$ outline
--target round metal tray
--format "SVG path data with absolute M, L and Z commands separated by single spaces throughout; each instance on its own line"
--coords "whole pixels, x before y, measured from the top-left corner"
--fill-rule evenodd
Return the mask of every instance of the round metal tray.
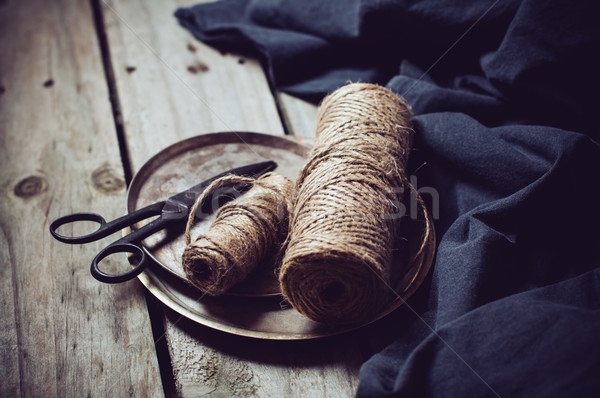
M 142 244 L 155 263 L 138 277 L 147 289 L 164 304 L 184 316 L 196 322 L 225 332 L 256 338 L 286 340 L 308 339 L 328 336 L 352 330 L 381 318 L 400 306 L 413 294 L 427 274 L 433 260 L 435 249 L 435 235 L 432 221 L 424 206 L 420 206 L 416 218 L 404 217 L 402 226 L 403 236 L 393 272 L 393 288 L 398 296 L 371 319 L 361 324 L 346 326 L 328 326 L 311 321 L 293 309 L 280 295 L 276 276 L 272 267 L 267 264 L 261 265 L 243 282 L 234 287 L 228 295 L 211 297 L 192 287 L 187 281 L 181 265 L 181 256 L 185 248 L 182 228 L 164 231 L 148 238 Z M 305 162 L 309 147 L 287 138 L 247 132 L 228 132 L 202 135 L 179 142 L 165 149 L 150 159 L 135 176 L 130 186 L 127 201 L 127 210 L 131 212 L 149 204 L 165 199 L 227 169 L 266 160 L 273 160 L 279 164 L 276 172 L 294 180 Z M 196 223 L 192 231 L 193 237 L 206 231 L 214 219 L 210 218 Z

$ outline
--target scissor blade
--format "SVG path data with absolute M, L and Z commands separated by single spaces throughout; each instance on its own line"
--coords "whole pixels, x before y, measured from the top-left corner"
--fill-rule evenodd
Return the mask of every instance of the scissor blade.
M 182 203 L 189 208 L 191 208 L 203 191 L 214 181 L 222 177 L 229 175 L 234 175 L 252 177 L 256 178 L 268 172 L 273 170 L 277 167 L 277 163 L 273 161 L 266 161 L 235 168 L 234 168 L 212 177 L 192 187 L 169 198 L 165 207 L 168 207 L 170 202 Z

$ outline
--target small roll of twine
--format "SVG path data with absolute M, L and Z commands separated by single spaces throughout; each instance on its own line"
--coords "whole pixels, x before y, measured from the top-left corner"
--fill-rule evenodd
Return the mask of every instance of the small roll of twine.
M 186 246 L 182 258 L 183 267 L 189 282 L 203 292 L 213 296 L 223 294 L 247 276 L 257 265 L 271 257 L 275 258 L 288 232 L 289 214 L 293 189 L 293 182 L 277 173 L 268 173 L 258 179 L 236 176 L 227 176 L 213 182 L 197 200 L 190 212 L 185 232 Z M 206 233 L 192 240 L 190 233 L 197 209 L 213 191 L 221 187 L 237 183 L 252 184 L 251 188 L 238 198 L 220 208 L 215 220 Z
M 355 83 L 343 87 L 323 99 L 318 111 L 317 137 L 308 161 L 296 180 L 296 196 L 290 220 L 289 233 L 279 275 L 281 292 L 295 309 L 314 321 L 326 323 L 351 323 L 363 321 L 376 314 L 379 309 L 394 296 L 390 283 L 392 256 L 399 230 L 399 208 L 407 183 L 405 170 L 413 136 L 410 108 L 402 99 L 392 92 L 378 85 Z

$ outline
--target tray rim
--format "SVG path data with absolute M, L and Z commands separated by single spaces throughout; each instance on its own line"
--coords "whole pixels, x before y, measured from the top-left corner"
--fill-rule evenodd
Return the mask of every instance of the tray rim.
M 306 340 L 342 334 L 361 328 L 380 320 L 406 303 L 406 302 L 422 284 L 432 267 L 436 252 L 436 237 L 434 225 L 431 215 L 422 201 L 418 192 L 414 191 L 423 215 L 425 226 L 421 247 L 404 274 L 404 278 L 399 278 L 400 292 L 395 289 L 397 297 L 372 318 L 364 322 L 350 325 L 345 325 L 317 333 L 278 333 L 255 330 L 234 326 L 199 313 L 188 307 L 170 291 L 165 291 L 164 284 L 154 271 L 149 267 L 137 277 L 149 292 L 165 305 L 179 314 L 197 323 L 223 332 L 252 338 L 274 340 Z M 209 139 L 218 135 L 221 140 L 224 135 L 234 136 L 239 139 L 241 135 L 250 136 L 257 140 L 266 137 L 270 139 L 283 140 L 291 145 L 298 145 L 308 152 L 310 147 L 286 136 L 277 136 L 260 133 L 243 131 L 229 131 L 197 135 L 174 143 L 148 159 L 133 178 L 127 192 L 127 211 L 131 211 L 131 197 L 130 193 L 135 186 L 133 182 L 146 179 L 137 176 L 149 174 L 152 163 L 158 161 L 160 154 L 168 152 L 173 153 L 185 152 L 182 148 L 187 143 L 202 139 Z M 178 283 L 188 285 L 187 280 L 182 278 L 156 260 L 155 256 L 144 246 L 143 249 L 160 269 L 176 279 Z M 281 294 L 268 294 L 270 295 L 252 297 L 229 295 L 228 297 L 236 299 L 270 299 Z M 290 306 L 285 311 L 297 311 Z M 410 272 L 410 280 L 406 280 Z M 162 289 L 159 284 L 163 285 Z

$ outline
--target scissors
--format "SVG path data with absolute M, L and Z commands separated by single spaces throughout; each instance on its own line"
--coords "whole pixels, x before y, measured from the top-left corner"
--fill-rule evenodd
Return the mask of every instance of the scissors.
M 102 282 L 109 283 L 121 283 L 134 278 L 144 270 L 150 261 L 141 244 L 144 239 L 168 226 L 178 224 L 186 221 L 190 210 L 196 200 L 213 181 L 230 174 L 255 178 L 275 169 L 278 165 L 272 161 L 266 161 L 231 169 L 208 179 L 163 201 L 160 201 L 108 222 L 99 214 L 87 212 L 76 213 L 61 217 L 52 222 L 50 226 L 50 232 L 54 238 L 64 243 L 73 244 L 89 243 L 98 240 L 141 221 L 158 215 L 158 217 L 141 228 L 108 245 L 97 254 L 91 264 L 90 270 L 93 277 Z M 101 270 L 98 265 L 106 256 L 120 252 L 137 254 L 142 258 L 134 268 L 120 275 L 109 274 Z M 79 221 L 91 221 L 99 224 L 99 229 L 89 234 L 81 236 L 63 236 L 56 232 L 59 227 Z M 250 184 L 236 184 L 234 189 L 240 193 L 249 188 Z

